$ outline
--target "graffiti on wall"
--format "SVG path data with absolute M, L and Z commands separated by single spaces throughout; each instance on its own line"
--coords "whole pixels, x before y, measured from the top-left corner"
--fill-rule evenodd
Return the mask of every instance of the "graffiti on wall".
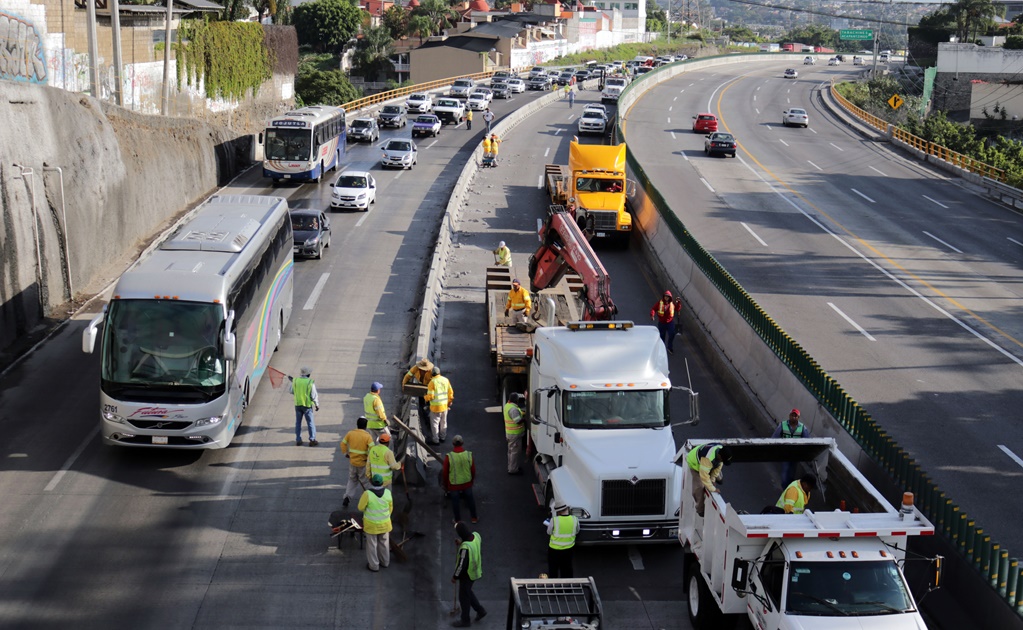
M 10 79 L 35 83 L 46 83 L 48 75 L 46 63 L 44 59 L 44 49 L 41 37 L 34 25 L 15 15 L 0 11 L 0 78 Z

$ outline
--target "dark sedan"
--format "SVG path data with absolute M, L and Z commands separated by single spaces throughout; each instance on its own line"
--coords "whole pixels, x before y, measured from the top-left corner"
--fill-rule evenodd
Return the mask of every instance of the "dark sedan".
M 543 91 L 550 90 L 552 86 L 552 78 L 548 75 L 541 76 L 535 76 L 528 79 L 526 83 L 527 89 Z
M 705 143 L 704 150 L 707 155 L 712 155 L 719 154 L 732 157 L 736 157 L 737 144 L 733 135 L 725 132 L 714 132 L 705 137 Z
M 379 127 L 391 127 L 398 128 L 405 127 L 407 123 L 407 109 L 402 105 L 387 105 L 383 107 L 378 116 Z
M 297 209 L 290 212 L 294 237 L 294 255 L 318 258 L 322 258 L 323 250 L 330 246 L 331 235 L 330 220 L 323 211 L 311 209 Z

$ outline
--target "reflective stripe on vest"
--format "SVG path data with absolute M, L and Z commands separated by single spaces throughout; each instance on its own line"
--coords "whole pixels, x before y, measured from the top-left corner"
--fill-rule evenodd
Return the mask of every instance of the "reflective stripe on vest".
M 522 310 L 526 308 L 526 297 L 527 293 L 524 288 L 521 287 L 517 292 L 513 288 L 509 293 L 509 298 L 508 300 L 513 310 Z
M 429 392 L 432 396 L 430 402 L 431 409 L 435 408 L 440 409 L 446 409 L 448 402 L 448 394 L 450 385 L 449 381 L 445 377 L 438 375 L 431 380 L 429 386 Z
M 667 307 L 669 319 L 673 318 L 674 314 L 674 303 L 670 301 L 667 304 L 662 300 L 658 302 L 658 307 L 657 312 L 660 317 L 665 317 L 665 307 Z
M 522 420 L 522 411 L 515 403 L 507 402 L 504 407 L 504 418 L 506 435 L 513 436 L 522 435 L 524 432 L 524 426 Z M 513 412 L 515 415 L 513 418 Z
M 371 429 L 381 429 L 386 427 L 386 420 L 379 417 L 376 407 L 376 403 L 379 399 L 379 395 L 371 392 L 364 396 L 364 411 L 368 421 L 367 427 Z
M 782 423 L 781 438 L 793 438 L 802 437 L 804 430 L 804 426 L 802 422 L 798 423 L 797 430 L 793 433 L 789 433 L 789 424 L 787 421 Z
M 368 456 L 368 461 L 370 465 L 370 475 L 380 475 L 383 479 L 385 485 L 392 479 L 392 470 L 386 460 L 386 454 L 389 449 L 383 445 L 375 445 L 369 449 Z
M 389 507 L 390 491 L 385 489 L 383 497 L 378 497 L 375 492 L 371 491 L 367 493 L 368 498 L 366 508 L 364 512 L 364 523 L 373 525 L 386 526 L 390 521 L 390 511 Z
M 449 483 L 452 485 L 459 485 L 466 484 L 472 481 L 472 455 L 471 451 L 466 450 L 459 452 L 451 452 L 448 454 L 449 462 Z
M 686 459 L 687 463 L 692 470 L 699 470 L 700 466 L 699 460 L 705 457 L 711 460 L 712 464 L 717 451 L 724 445 L 718 444 L 706 444 L 691 450 L 687 455 Z
M 311 378 L 304 377 L 293 378 L 294 403 L 296 407 L 304 407 L 309 408 L 313 406 L 311 395 L 313 382 Z
M 802 514 L 804 511 L 807 499 L 807 495 L 802 489 L 800 481 L 796 480 L 789 485 L 783 493 L 776 504 L 776 507 L 784 509 L 786 503 L 786 499 L 789 489 L 795 488 L 797 491 L 797 497 L 793 504 L 792 514 Z
M 470 579 L 474 581 L 482 578 L 481 547 L 481 537 L 479 533 L 473 533 L 473 540 L 462 542 L 459 549 L 466 549 L 468 553 L 468 563 L 467 572 Z
M 573 515 L 559 516 L 554 517 L 552 530 L 549 545 L 551 549 L 561 550 L 570 548 L 574 546 L 576 537 L 575 530 L 576 519 Z
M 499 259 L 497 264 L 502 265 L 510 265 L 512 261 L 510 249 L 506 247 L 500 248 L 497 251 Z

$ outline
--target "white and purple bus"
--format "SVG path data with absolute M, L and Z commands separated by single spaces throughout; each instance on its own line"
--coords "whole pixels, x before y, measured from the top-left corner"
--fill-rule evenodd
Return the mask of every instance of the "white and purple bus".
M 319 182 L 328 169 L 336 171 L 345 150 L 347 128 L 344 108 L 329 106 L 308 106 L 284 114 L 270 120 L 263 135 L 263 176 L 271 178 L 274 186 L 282 180 Z

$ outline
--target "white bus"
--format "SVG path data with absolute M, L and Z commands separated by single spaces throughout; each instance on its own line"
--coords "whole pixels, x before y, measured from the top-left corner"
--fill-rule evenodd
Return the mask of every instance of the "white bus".
M 105 444 L 144 447 L 208 449 L 228 447 L 242 420 L 242 415 L 266 370 L 291 315 L 293 295 L 293 235 L 287 200 L 266 196 L 216 196 L 204 203 L 195 216 L 119 279 L 109 303 L 83 332 L 83 351 L 92 354 L 102 324 L 100 402 L 102 438 Z
M 345 151 L 347 127 L 344 108 L 328 106 L 308 106 L 290 112 L 270 120 L 263 135 L 263 176 L 271 178 L 274 186 L 282 180 L 319 182 L 328 170 L 336 170 Z

